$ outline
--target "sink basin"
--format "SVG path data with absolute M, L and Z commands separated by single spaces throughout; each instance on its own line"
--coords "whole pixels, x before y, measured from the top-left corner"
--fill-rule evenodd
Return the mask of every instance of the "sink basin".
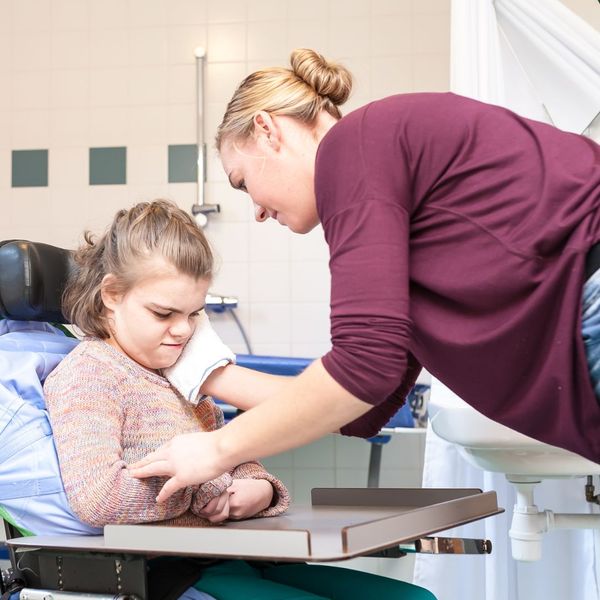
M 512 476 L 520 476 L 546 478 L 579 477 L 600 474 L 600 465 L 592 462 L 576 454 L 554 446 L 543 443 L 515 431 L 488 418 L 477 411 L 443 386 L 434 382 L 428 409 L 432 429 L 439 437 L 458 446 L 460 452 L 468 462 L 475 466 L 488 471 L 505 473 L 510 480 Z

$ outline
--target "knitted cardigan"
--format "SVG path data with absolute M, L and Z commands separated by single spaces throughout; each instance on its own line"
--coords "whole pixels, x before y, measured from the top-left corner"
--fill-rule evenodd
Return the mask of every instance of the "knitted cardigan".
M 273 485 L 274 493 L 271 506 L 254 516 L 273 516 L 286 511 L 290 500 L 287 490 L 280 480 L 271 475 L 257 462 L 247 462 L 209 482 L 179 490 L 164 503 L 158 505 L 154 499 L 168 478 L 162 477 L 136 479 L 130 476 L 126 467 L 181 433 L 214 430 L 223 425 L 223 413 L 209 397 L 194 406 L 185 400 L 164 377 L 143 367 L 102 340 L 88 338 L 79 344 L 46 379 L 44 391 L 66 494 L 73 511 L 83 522 L 96 527 L 117 523 L 140 523 L 161 521 L 169 525 L 194 526 L 210 526 L 209 521 L 195 514 L 209 501 L 223 492 L 234 479 L 266 479 Z

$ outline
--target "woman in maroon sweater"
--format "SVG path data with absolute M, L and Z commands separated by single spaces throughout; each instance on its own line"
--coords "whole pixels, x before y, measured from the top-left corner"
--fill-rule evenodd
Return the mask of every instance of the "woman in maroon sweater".
M 306 233 L 321 222 L 330 251 L 332 350 L 292 380 L 256 376 L 231 365 L 215 372 L 202 389 L 250 410 L 219 431 L 178 438 L 140 463 L 135 476 L 173 475 L 161 494 L 161 500 L 189 482 L 205 481 L 241 462 L 301 445 L 342 427 L 343 434 L 372 436 L 400 406 L 423 365 L 471 405 L 489 417 L 530 436 L 600 462 L 600 407 L 591 382 L 581 330 L 582 295 L 588 252 L 600 238 L 600 147 L 590 140 L 521 117 L 505 109 L 450 94 L 414 94 L 394 96 L 376 101 L 341 118 L 338 106 L 347 99 L 351 86 L 350 73 L 310 50 L 294 51 L 291 69 L 269 69 L 249 75 L 234 94 L 216 137 L 223 164 L 232 186 L 250 193 L 259 222 L 272 217 L 295 232 Z

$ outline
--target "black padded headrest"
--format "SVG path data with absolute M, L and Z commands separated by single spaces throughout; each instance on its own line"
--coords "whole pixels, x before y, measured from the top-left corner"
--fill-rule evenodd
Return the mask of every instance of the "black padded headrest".
M 10 319 L 19 320 L 45 321 L 67 323 L 61 311 L 61 299 L 68 275 L 73 264 L 71 251 L 45 244 L 19 240 L 0 241 L 0 316 Z

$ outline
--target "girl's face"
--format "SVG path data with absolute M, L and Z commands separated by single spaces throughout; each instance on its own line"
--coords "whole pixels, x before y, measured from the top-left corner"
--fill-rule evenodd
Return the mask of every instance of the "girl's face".
M 121 295 L 110 292 L 109 285 L 103 285 L 102 298 L 106 308 L 111 331 L 111 335 L 107 342 L 147 369 L 157 370 L 172 366 L 181 354 L 187 342 L 195 330 L 197 317 L 204 308 L 206 296 L 210 282 L 180 273 L 173 267 L 162 263 L 147 276 L 140 280 L 127 292 Z M 106 275 L 104 284 L 110 284 L 114 276 Z
M 255 119 L 255 136 L 244 141 L 224 140 L 220 154 L 224 169 L 232 186 L 248 193 L 255 207 L 255 219 L 260 222 L 272 218 L 296 233 L 307 233 L 319 223 L 314 186 L 314 166 L 319 140 L 336 121 L 327 115 L 319 120 L 317 129 L 310 129 L 293 118 L 282 116 L 274 116 L 261 112 Z

